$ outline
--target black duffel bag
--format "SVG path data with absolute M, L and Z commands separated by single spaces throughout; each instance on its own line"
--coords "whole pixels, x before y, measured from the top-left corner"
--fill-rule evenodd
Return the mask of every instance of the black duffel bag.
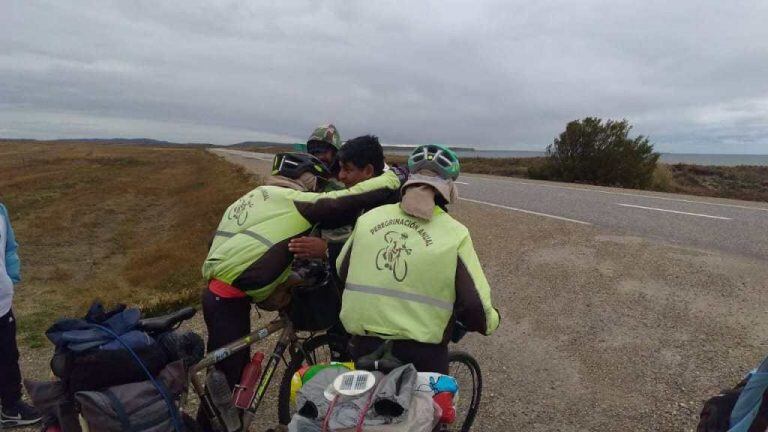
M 146 374 L 128 351 L 123 349 L 113 350 L 92 349 L 78 354 L 70 351 L 55 353 L 51 361 L 51 371 L 66 384 L 68 390 L 73 393 L 78 391 L 93 390 L 146 380 Z M 144 365 L 152 375 L 157 375 L 169 361 L 168 353 L 155 341 L 148 346 L 134 349 Z
M 317 283 L 293 286 L 291 292 L 290 318 L 296 330 L 311 331 L 318 331 L 327 329 L 332 326 L 338 321 L 341 308 L 341 298 L 338 290 L 329 275 L 328 275 Z

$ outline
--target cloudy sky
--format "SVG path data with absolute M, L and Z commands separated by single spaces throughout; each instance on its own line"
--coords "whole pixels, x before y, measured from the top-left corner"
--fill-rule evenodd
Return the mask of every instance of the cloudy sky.
M 232 143 L 245 140 L 304 140 L 316 124 L 334 122 L 345 138 L 371 132 L 390 144 L 437 142 L 491 149 L 543 149 L 571 120 L 588 116 L 628 119 L 662 151 L 716 153 L 768 153 L 768 1 L 677 0 L 545 1 L 292 1 L 58 1 L 0 0 L 0 137 L 58 138 L 87 137 L 147 137 L 184 142 Z

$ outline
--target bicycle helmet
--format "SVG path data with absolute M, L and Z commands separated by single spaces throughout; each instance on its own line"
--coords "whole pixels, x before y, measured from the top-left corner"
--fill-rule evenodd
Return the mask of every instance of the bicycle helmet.
M 327 180 L 331 174 L 325 164 L 316 157 L 306 153 L 279 153 L 275 155 L 273 162 L 272 171 L 272 175 L 279 175 L 293 179 L 298 179 L 303 173 L 308 172 L 316 176 Z
M 408 168 L 411 173 L 416 172 L 422 169 L 428 169 L 433 171 L 441 177 L 445 179 L 455 180 L 459 177 L 460 169 L 460 164 L 457 155 L 451 150 L 445 146 L 434 144 L 424 145 L 418 147 L 413 151 L 408 160 Z

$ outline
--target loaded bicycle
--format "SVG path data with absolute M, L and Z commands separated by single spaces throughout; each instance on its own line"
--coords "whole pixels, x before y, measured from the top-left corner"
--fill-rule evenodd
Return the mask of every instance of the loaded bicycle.
M 201 406 L 205 409 L 215 428 L 226 430 L 222 414 L 213 402 L 211 395 L 201 378 L 205 372 L 233 354 L 250 347 L 274 334 L 280 333 L 273 349 L 262 372 L 252 400 L 248 407 L 242 411 L 240 430 L 248 430 L 281 363 L 286 365 L 278 390 L 278 420 L 281 425 L 286 425 L 294 413 L 290 400 L 290 391 L 291 379 L 300 368 L 311 365 L 327 363 L 338 357 L 339 353 L 334 351 L 334 336 L 323 333 L 311 333 L 303 335 L 295 329 L 288 313 L 282 311 L 275 320 L 243 337 L 225 346 L 207 354 L 202 360 L 192 367 L 188 373 L 190 388 L 198 396 Z M 462 351 L 450 351 L 449 356 L 449 373 L 459 382 L 460 394 L 456 402 L 457 420 L 451 424 L 443 426 L 441 430 L 454 431 L 470 431 L 479 409 L 482 391 L 482 375 L 478 362 L 469 354 Z M 142 327 L 149 332 L 162 332 L 170 330 L 192 316 L 188 308 L 168 315 L 142 321 Z M 193 424 L 190 416 L 184 415 L 184 422 L 188 429 L 194 431 L 198 430 L 197 425 Z
M 303 367 L 327 363 L 342 358 L 348 358 L 345 342 L 338 336 L 321 331 L 334 323 L 326 318 L 307 318 L 311 313 L 294 304 L 293 310 L 279 311 L 277 317 L 264 326 L 229 344 L 210 352 L 189 369 L 188 377 L 191 390 L 198 396 L 201 406 L 214 427 L 222 431 L 245 430 L 252 424 L 281 363 L 286 366 L 279 382 L 277 401 L 277 414 L 279 425 L 286 426 L 295 412 L 291 399 L 291 382 L 295 374 Z M 215 402 L 210 388 L 203 381 L 213 367 L 236 353 L 243 351 L 275 334 L 278 335 L 272 352 L 267 356 L 246 403 L 239 403 L 245 408 L 239 409 L 239 422 L 225 419 L 226 414 Z M 470 354 L 462 351 L 450 351 L 449 356 L 449 373 L 458 381 L 460 392 L 456 402 L 456 420 L 450 424 L 442 425 L 442 430 L 469 431 L 478 413 L 482 392 L 482 376 L 479 364 Z M 294 298 L 302 298 L 316 309 L 321 302 L 305 297 L 320 296 L 328 297 L 327 287 L 331 283 L 327 272 L 318 271 L 305 276 L 305 283 L 293 288 Z M 144 320 L 144 326 L 155 332 L 169 331 L 191 316 L 188 308 L 165 316 Z M 195 424 L 188 424 L 188 429 L 197 430 Z M 460 334 L 452 341 L 457 342 L 464 334 Z M 189 423 L 190 417 L 184 416 L 185 422 Z

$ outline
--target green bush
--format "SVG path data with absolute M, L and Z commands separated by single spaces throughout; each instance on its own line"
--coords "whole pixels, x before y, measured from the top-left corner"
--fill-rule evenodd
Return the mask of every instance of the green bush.
M 659 155 L 653 151 L 653 146 L 646 137 L 640 135 L 633 139 L 628 138 L 631 127 L 626 120 L 616 121 L 588 117 L 582 120 L 573 121 L 567 124 L 566 129 L 547 148 L 547 165 L 529 172 L 532 177 L 634 188 L 646 188 L 651 186 Z

